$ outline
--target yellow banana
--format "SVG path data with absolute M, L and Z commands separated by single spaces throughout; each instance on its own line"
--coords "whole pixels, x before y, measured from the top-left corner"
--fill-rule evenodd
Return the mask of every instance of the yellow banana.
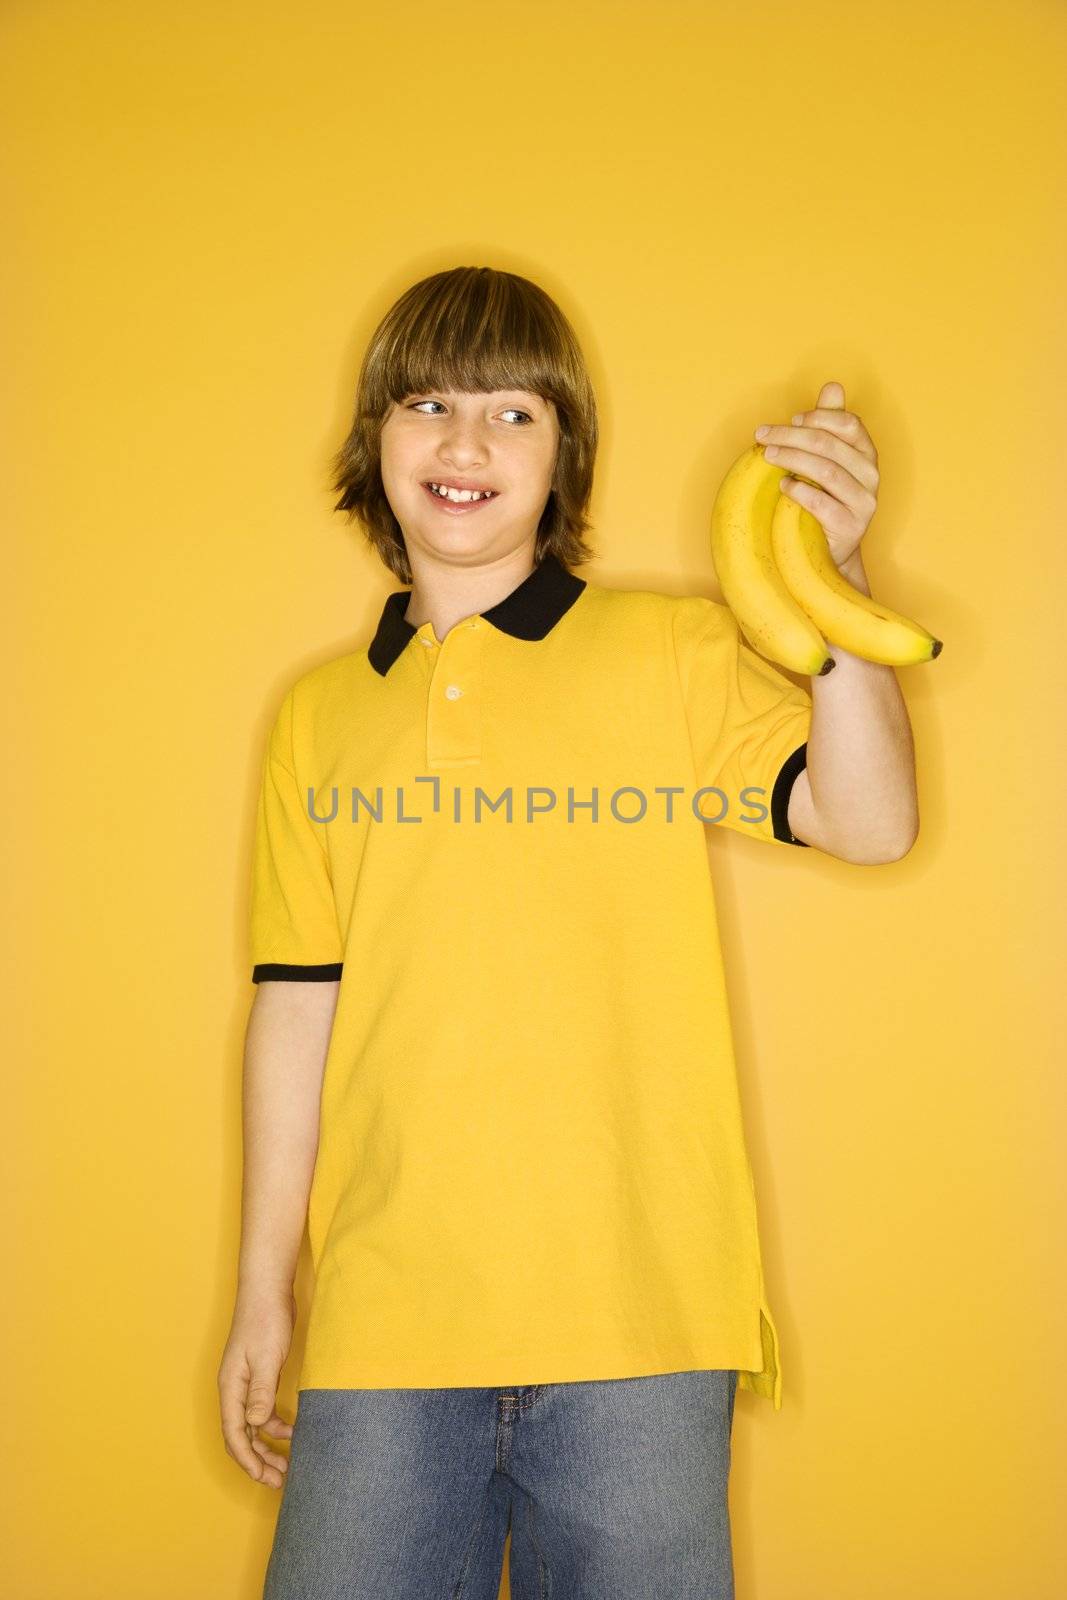
M 752 647 L 771 660 L 791 670 L 813 676 L 829 672 L 836 664 L 818 627 L 791 594 L 775 564 L 771 538 L 771 526 L 776 502 L 783 500 L 778 485 L 785 472 L 766 461 L 761 446 L 754 446 L 739 456 L 721 483 L 711 514 L 711 537 L 713 561 L 725 601 Z
M 775 564 L 790 594 L 829 641 L 864 659 L 894 666 L 916 664 L 937 657 L 943 644 L 919 624 L 866 596 L 845 578 L 834 563 L 823 528 L 814 515 L 788 496 L 779 494 L 771 522 L 771 542 Z

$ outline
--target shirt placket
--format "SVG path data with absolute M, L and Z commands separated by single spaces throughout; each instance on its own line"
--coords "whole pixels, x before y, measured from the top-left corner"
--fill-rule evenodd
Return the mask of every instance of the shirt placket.
M 419 648 L 424 651 L 431 666 L 426 701 L 426 754 L 428 767 L 470 764 L 481 760 L 482 752 L 482 656 L 490 624 L 478 617 L 466 619 L 451 628 L 443 641 L 439 644 L 428 621 L 418 629 Z

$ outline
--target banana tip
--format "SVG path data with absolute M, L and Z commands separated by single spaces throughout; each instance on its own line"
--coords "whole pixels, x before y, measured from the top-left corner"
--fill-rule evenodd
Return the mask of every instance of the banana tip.
M 819 669 L 817 675 L 821 676 L 826 674 L 836 666 L 836 660 L 831 654 Z
M 931 650 L 931 659 L 936 658 L 940 653 L 943 647 L 942 642 L 936 638 L 933 642 Z

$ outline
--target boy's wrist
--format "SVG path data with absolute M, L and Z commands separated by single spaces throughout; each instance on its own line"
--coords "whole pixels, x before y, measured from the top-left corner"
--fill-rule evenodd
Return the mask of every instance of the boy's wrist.
M 274 1268 L 260 1266 L 239 1268 L 237 1286 L 237 1297 L 238 1301 L 290 1299 L 294 1291 L 294 1275 L 281 1272 Z
M 235 1317 L 281 1308 L 288 1312 L 295 1312 L 295 1294 L 292 1285 L 285 1286 L 278 1282 L 259 1282 L 253 1283 L 239 1282 L 235 1302 Z

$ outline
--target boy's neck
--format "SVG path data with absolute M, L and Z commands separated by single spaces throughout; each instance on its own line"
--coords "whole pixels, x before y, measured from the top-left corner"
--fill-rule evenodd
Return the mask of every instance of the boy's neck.
M 413 576 L 412 589 L 404 615 L 407 622 L 416 628 L 429 620 L 439 644 L 458 622 L 486 611 L 509 595 L 535 570 L 533 540 L 499 559 L 479 565 L 458 566 L 409 555 Z

